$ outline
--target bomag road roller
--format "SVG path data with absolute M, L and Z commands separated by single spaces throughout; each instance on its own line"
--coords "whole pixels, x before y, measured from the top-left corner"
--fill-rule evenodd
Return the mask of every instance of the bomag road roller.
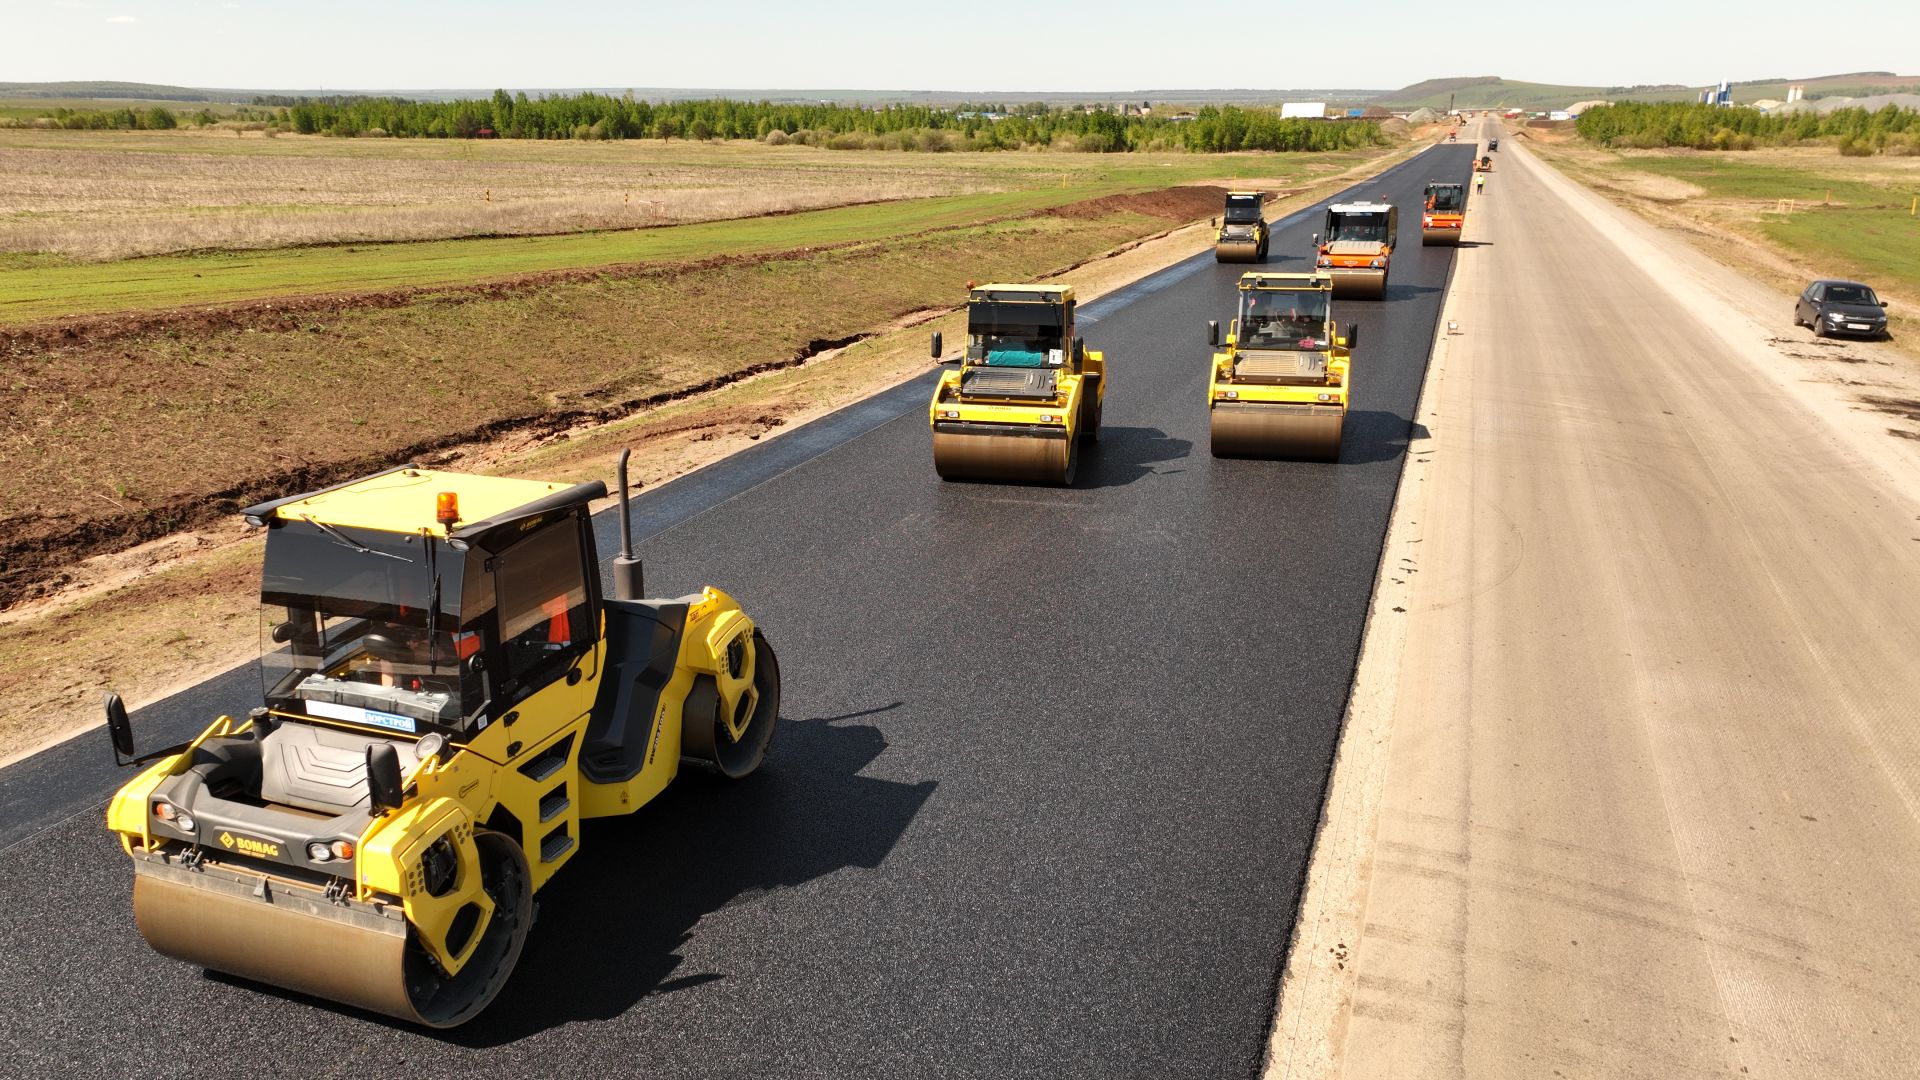
M 1076 472 L 1081 442 L 1098 441 L 1106 383 L 1103 353 L 1089 350 L 1075 332 L 1075 301 L 1071 286 L 1020 284 L 969 286 L 967 342 L 957 370 L 943 373 L 929 406 L 936 471 L 945 480 L 996 480 L 1070 485 Z M 941 334 L 932 336 L 932 357 L 942 360 Z
M 1490 155 L 1483 155 L 1475 162 L 1474 171 L 1479 172 L 1492 172 L 1492 163 Z
M 1222 352 L 1214 352 L 1209 393 L 1211 448 L 1215 457 L 1254 457 L 1337 461 L 1350 389 L 1350 354 L 1357 341 L 1357 325 L 1341 338 L 1329 311 L 1334 283 L 1324 274 L 1249 273 L 1240 279 L 1238 316 L 1230 325 Z M 1217 349 L 1222 345 L 1218 322 L 1208 323 L 1209 344 Z
M 570 486 L 400 467 L 329 489 L 248 507 L 247 521 L 266 530 L 261 587 L 264 703 L 239 720 L 223 715 L 187 744 L 136 757 L 133 731 L 119 697 L 107 695 L 108 726 L 120 764 L 151 763 L 110 800 L 106 821 L 134 863 L 133 908 L 139 931 L 158 952 L 193 964 L 440 1029 L 473 1020 L 510 976 L 532 923 L 534 895 L 580 850 L 584 819 L 631 813 L 660 793 L 688 761 L 737 779 L 754 771 L 765 755 L 781 701 L 778 663 L 764 636 L 729 596 L 713 588 L 673 600 L 641 600 L 640 563 L 630 555 L 625 454 L 620 462 L 623 552 L 614 562 L 614 597 L 602 599 L 589 504 L 607 494 L 602 481 Z
M 1391 256 L 1397 240 L 1398 224 L 1397 207 L 1383 201 L 1333 204 L 1328 208 L 1324 234 L 1315 238 L 1318 249 L 1316 265 L 1320 273 L 1332 278 L 1335 298 L 1380 299 L 1385 295 Z
M 1460 242 L 1465 218 L 1466 189 L 1464 184 L 1434 181 L 1430 181 L 1425 190 L 1425 201 L 1422 219 L 1422 246 L 1456 245 Z
M 1266 258 L 1270 236 L 1263 212 L 1263 194 L 1257 191 L 1231 191 L 1226 194 L 1221 225 L 1217 234 L 1215 252 L 1217 262 L 1261 262 Z

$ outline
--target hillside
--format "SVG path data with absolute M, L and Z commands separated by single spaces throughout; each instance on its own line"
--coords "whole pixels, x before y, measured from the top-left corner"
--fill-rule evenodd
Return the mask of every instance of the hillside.
M 1490 76 L 1430 79 L 1378 95 L 1370 103 L 1402 110 L 1423 107 L 1446 109 L 1451 98 L 1454 107 L 1473 109 L 1502 107 L 1535 110 L 1558 109 L 1579 101 L 1596 100 L 1653 102 L 1693 100 L 1701 87 L 1669 84 L 1606 87 L 1529 83 Z M 1789 85 L 1805 85 L 1808 97 L 1865 96 L 1911 91 L 1920 86 L 1920 76 L 1900 76 L 1885 72 L 1863 72 L 1807 78 L 1737 81 L 1733 84 L 1736 103 L 1765 99 L 1785 100 Z

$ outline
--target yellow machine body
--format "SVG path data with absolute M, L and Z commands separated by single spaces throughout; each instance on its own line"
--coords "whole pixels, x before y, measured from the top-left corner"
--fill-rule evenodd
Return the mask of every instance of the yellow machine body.
M 945 480 L 990 480 L 1071 485 L 1083 443 L 1098 440 L 1107 379 L 1104 353 L 1088 349 L 1075 332 L 1075 302 L 1071 286 L 1020 284 L 992 284 L 971 288 L 968 303 L 968 341 L 958 369 L 944 373 L 928 406 L 936 471 Z
M 1332 279 L 1335 297 L 1343 299 L 1380 299 L 1384 297 L 1398 232 L 1398 208 L 1384 201 L 1335 203 L 1328 208 L 1324 230 L 1319 239 L 1316 269 Z
M 190 744 L 163 753 L 112 798 L 105 817 L 135 865 L 134 913 L 142 935 L 164 955 L 437 1028 L 460 1025 L 481 1012 L 510 974 L 532 920 L 531 897 L 580 851 L 582 819 L 633 812 L 667 787 L 687 754 L 736 778 L 758 767 L 778 713 L 778 666 L 770 647 L 732 598 L 714 589 L 668 602 L 601 597 L 588 508 L 605 484 L 558 485 L 406 468 L 246 511 L 268 530 L 261 596 L 269 614 L 265 704 L 240 721 L 221 716 Z M 396 761 L 397 797 L 382 805 L 375 762 L 384 754 Z
M 1337 461 L 1351 387 L 1350 373 L 1352 334 L 1340 337 L 1329 310 L 1334 281 L 1325 274 L 1249 273 L 1242 276 L 1238 288 L 1238 315 L 1212 359 L 1208 395 L 1212 453 L 1220 457 L 1250 457 Z
M 1216 236 L 1216 262 L 1260 262 L 1265 260 L 1269 249 L 1270 231 L 1264 216 L 1264 193 L 1257 191 L 1230 191 L 1226 194 L 1221 223 Z

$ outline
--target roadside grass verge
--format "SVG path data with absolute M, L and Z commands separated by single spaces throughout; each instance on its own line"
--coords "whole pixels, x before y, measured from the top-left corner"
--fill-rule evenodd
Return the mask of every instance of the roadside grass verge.
M 1911 306 L 1920 302 L 1920 219 L 1908 214 L 1920 192 L 1920 158 L 1846 158 L 1822 149 L 1763 149 L 1734 155 L 1687 151 L 1607 151 L 1585 146 L 1535 144 L 1532 149 L 1571 175 L 1658 220 L 1684 227 L 1697 234 L 1700 246 L 1717 257 L 1763 274 L 1781 289 L 1796 293 L 1810 277 L 1845 276 L 1864 280 L 1897 299 L 1893 311 L 1896 337 L 1905 337 L 1913 324 Z M 1752 243 L 1753 251 L 1738 253 L 1716 238 L 1729 235 Z M 1764 265 L 1755 260 L 1754 252 L 1772 253 Z

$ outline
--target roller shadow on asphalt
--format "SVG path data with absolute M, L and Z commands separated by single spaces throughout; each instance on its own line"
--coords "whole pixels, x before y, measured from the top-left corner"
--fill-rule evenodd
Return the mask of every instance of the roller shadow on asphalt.
M 209 973 L 216 980 L 478 1050 L 510 1044 L 563 1024 L 616 1019 L 650 998 L 726 979 L 732 971 L 681 972 L 684 949 L 706 917 L 764 891 L 794 887 L 850 867 L 874 871 L 885 860 L 938 785 L 933 779 L 910 783 L 860 775 L 889 745 L 879 726 L 848 721 L 892 711 L 899 701 L 847 715 L 780 722 L 766 767 L 744 781 L 729 782 L 695 768 L 685 771 L 661 796 L 632 816 L 586 821 L 581 854 L 537 896 L 537 919 L 513 976 L 479 1021 L 442 1034 L 260 984 Z
M 1377 410 L 1352 410 L 1347 418 L 1340 458 L 1340 464 L 1364 464 L 1398 459 L 1407 453 L 1412 442 L 1428 438 L 1429 432 L 1425 426 L 1392 412 Z
M 1152 474 L 1183 470 L 1156 467 L 1189 457 L 1194 446 L 1190 440 L 1173 437 L 1157 428 L 1107 426 L 1102 428 L 1100 443 L 1084 445 L 1073 487 L 1089 489 L 1124 486 Z

